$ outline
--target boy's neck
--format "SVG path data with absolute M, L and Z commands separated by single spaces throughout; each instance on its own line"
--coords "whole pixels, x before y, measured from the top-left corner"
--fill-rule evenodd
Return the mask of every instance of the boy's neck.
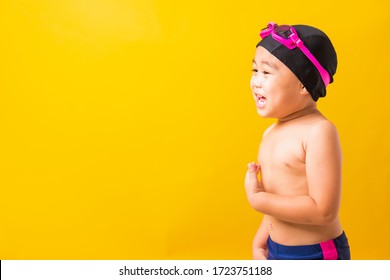
M 316 104 L 309 106 L 304 108 L 289 115 L 282 118 L 279 118 L 278 121 L 279 123 L 283 123 L 296 119 L 300 118 L 307 115 L 319 112 L 317 108 Z

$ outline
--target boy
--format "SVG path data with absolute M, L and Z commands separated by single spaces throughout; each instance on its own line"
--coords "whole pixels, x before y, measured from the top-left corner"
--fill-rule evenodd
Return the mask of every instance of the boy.
M 336 127 L 320 113 L 316 106 L 317 98 L 326 96 L 326 86 L 333 81 L 337 65 L 337 57 L 331 41 L 323 32 L 313 27 L 301 25 L 292 26 L 271 23 L 260 33 L 262 40 L 257 44 L 255 56 L 253 60 L 253 73 L 250 84 L 258 114 L 262 117 L 276 118 L 277 122 L 268 128 L 264 133 L 258 156 L 258 164 L 249 163 L 245 180 L 245 187 L 249 203 L 256 210 L 264 214 L 263 220 L 255 236 L 253 243 L 253 259 L 350 259 L 349 245 L 338 218 L 341 193 L 341 164 L 342 158 L 338 135 Z

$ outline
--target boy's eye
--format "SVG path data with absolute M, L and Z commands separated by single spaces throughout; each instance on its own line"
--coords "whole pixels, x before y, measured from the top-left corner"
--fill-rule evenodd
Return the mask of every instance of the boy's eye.
M 252 72 L 258 72 L 258 70 L 256 69 L 252 69 Z

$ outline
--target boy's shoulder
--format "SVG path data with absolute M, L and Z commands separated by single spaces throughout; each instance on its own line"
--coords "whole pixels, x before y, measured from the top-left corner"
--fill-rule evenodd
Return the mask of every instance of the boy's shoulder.
M 337 140 L 338 138 L 338 132 L 336 127 L 333 122 L 322 116 L 318 118 L 309 119 L 285 125 L 281 129 L 277 122 L 271 125 L 264 131 L 263 136 L 263 140 L 269 135 L 274 134 L 270 131 L 283 131 L 283 133 L 277 133 L 280 137 L 292 139 L 293 138 L 300 138 L 303 142 L 308 143 L 312 141 L 317 141 L 327 139 L 332 140 L 330 139 Z
M 306 139 L 304 147 L 311 143 L 315 144 L 324 143 L 338 143 L 339 141 L 339 137 L 337 129 L 333 122 L 332 122 L 327 119 L 323 119 L 316 122 L 311 123 L 307 128 L 306 135 L 305 139 Z
M 308 125 L 308 133 L 313 134 L 313 136 L 318 135 L 324 135 L 337 133 L 337 129 L 334 123 L 327 119 L 323 119 L 316 121 Z
M 292 128 L 301 131 L 306 135 L 311 135 L 315 137 L 323 136 L 331 134 L 337 134 L 337 129 L 334 123 L 325 117 L 321 112 L 318 111 L 312 114 L 309 114 L 296 122 L 295 127 L 293 124 Z

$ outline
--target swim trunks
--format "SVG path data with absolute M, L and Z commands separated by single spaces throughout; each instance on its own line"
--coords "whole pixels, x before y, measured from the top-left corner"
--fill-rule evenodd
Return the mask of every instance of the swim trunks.
M 271 240 L 270 236 L 267 241 L 268 251 L 268 259 L 271 260 L 350 260 L 350 250 L 347 238 L 344 231 L 340 236 L 334 239 L 319 243 L 319 244 L 308 245 L 298 246 L 288 246 L 279 244 Z

